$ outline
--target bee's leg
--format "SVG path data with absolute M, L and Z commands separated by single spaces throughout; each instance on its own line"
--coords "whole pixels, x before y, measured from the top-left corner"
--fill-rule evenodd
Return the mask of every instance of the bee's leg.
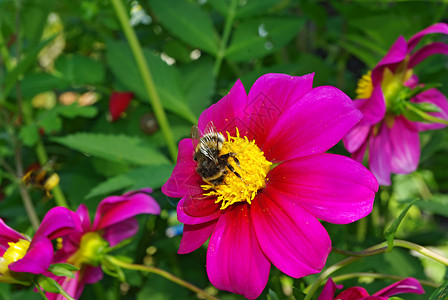
M 230 156 L 231 158 L 232 156 L 232 158 L 238 166 L 239 167 L 241 168 L 240 163 L 237 157 L 235 156 L 238 154 L 234 153 L 230 152 L 230 153 L 225 154 L 220 157 L 226 161 L 227 161 Z
M 237 172 L 235 170 L 226 160 L 225 163 L 225 164 L 227 168 L 239 178 L 242 180 L 243 180 L 240 174 Z

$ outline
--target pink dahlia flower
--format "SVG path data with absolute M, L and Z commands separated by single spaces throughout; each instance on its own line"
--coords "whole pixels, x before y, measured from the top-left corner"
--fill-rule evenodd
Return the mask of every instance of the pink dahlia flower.
M 79 219 L 76 214 L 65 208 L 61 207 L 55 207 L 46 214 L 32 240 L 6 225 L 2 219 L 0 219 L 0 282 L 18 283 L 27 285 L 31 283 L 32 276 L 28 274 L 42 274 L 46 272 L 52 262 L 54 251 L 51 240 L 55 239 L 64 235 L 70 231 L 79 228 L 80 224 Z
M 448 103 L 446 97 L 434 88 L 425 90 L 424 85 L 418 84 L 418 79 L 413 72 L 414 67 L 429 56 L 436 54 L 443 54 L 448 55 L 448 45 L 440 42 L 434 42 L 422 47 L 418 51 L 413 51 L 416 46 L 424 35 L 435 33 L 441 33 L 448 34 L 448 24 L 437 23 L 419 32 L 410 38 L 408 43 L 401 35 L 395 42 L 384 57 L 371 72 L 361 78 L 358 84 L 357 92 L 358 96 L 354 103 L 357 108 L 363 112 L 364 117 L 347 135 L 343 140 L 346 149 L 351 153 L 353 158 L 361 162 L 367 149 L 370 169 L 377 178 L 381 185 L 391 185 L 390 173 L 407 174 L 417 169 L 420 155 L 419 131 L 442 128 L 446 125 L 439 122 L 448 119 Z M 423 118 L 430 122 L 420 122 Z
M 318 219 L 341 224 L 355 221 L 370 213 L 378 184 L 373 175 L 359 163 L 347 157 L 323 153 L 334 146 L 363 116 L 344 93 L 333 87 L 327 86 L 312 88 L 313 74 L 297 77 L 280 74 L 268 74 L 257 79 L 248 95 L 239 79 L 227 95 L 202 113 L 199 119 L 198 130 L 207 134 L 195 150 L 196 139 L 185 139 L 180 141 L 177 163 L 171 176 L 161 190 L 170 197 L 181 197 L 177 209 L 178 220 L 184 224 L 184 231 L 178 253 L 188 253 L 200 247 L 209 238 L 206 267 L 210 281 L 217 288 L 240 294 L 252 299 L 260 295 L 267 283 L 271 263 L 287 275 L 297 278 L 319 272 L 324 266 L 331 247 L 331 241 L 325 229 Z M 203 181 L 196 169 L 207 164 L 203 157 L 194 157 L 195 151 L 215 145 L 217 149 L 222 141 L 215 167 L 221 167 L 224 161 L 228 163 L 222 171 L 221 185 Z M 213 134 L 209 124 L 213 124 L 219 134 Z
M 382 300 L 386 300 L 395 295 L 407 293 L 421 294 L 426 293 L 417 279 L 411 278 L 406 278 L 391 285 L 377 292 L 370 296 L 368 292 L 364 288 L 360 287 L 351 287 L 346 290 L 342 292 L 337 296 L 334 296 L 336 289 L 342 289 L 343 285 L 336 285 L 331 278 L 329 278 L 323 289 L 321 294 L 318 298 L 318 300 Z
M 127 193 L 122 196 L 110 196 L 101 201 L 97 209 L 92 225 L 86 205 L 82 204 L 78 207 L 76 213 L 81 220 L 82 230 L 74 231 L 63 237 L 62 248 L 55 253 L 55 262 L 59 263 L 67 262 L 81 269 L 75 273 L 75 278 L 65 278 L 59 277 L 58 280 L 65 291 L 78 300 L 84 288 L 85 284 L 92 284 L 102 279 L 103 275 L 100 264 L 104 256 L 108 251 L 110 247 L 116 246 L 120 242 L 135 235 L 138 230 L 138 223 L 134 216 L 141 214 L 160 214 L 160 208 L 158 204 L 152 197 L 147 195 L 153 191 L 149 188 Z M 47 293 L 48 299 L 65 299 L 62 295 L 58 294 Z

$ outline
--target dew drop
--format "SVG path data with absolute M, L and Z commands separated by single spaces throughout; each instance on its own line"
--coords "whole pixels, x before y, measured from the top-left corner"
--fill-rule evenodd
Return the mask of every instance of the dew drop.
M 263 37 L 267 37 L 268 33 L 268 32 L 265 28 L 264 24 L 260 24 L 258 28 L 258 32 L 259 36 L 265 38 Z

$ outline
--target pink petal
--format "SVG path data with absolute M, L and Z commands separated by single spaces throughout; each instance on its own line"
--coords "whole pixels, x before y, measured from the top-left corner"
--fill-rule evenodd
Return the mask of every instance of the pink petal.
M 176 165 L 171 176 L 162 188 L 162 192 L 169 197 L 180 198 L 189 195 L 194 195 L 204 192 L 200 186 L 203 182 L 203 180 L 195 170 L 198 164 L 193 159 L 194 152 L 193 145 L 190 138 L 179 141 L 179 145 L 178 156 Z
M 255 82 L 250 91 L 248 97 L 248 105 L 243 109 L 246 116 L 245 123 L 254 135 L 248 137 L 250 140 L 255 139 L 258 145 L 262 145 L 266 137 L 266 133 L 273 127 L 283 112 L 296 102 L 300 100 L 301 97 L 312 89 L 313 80 L 314 74 L 310 74 L 299 77 L 282 74 L 267 74 L 262 76 Z
M 444 23 L 436 23 L 417 33 L 412 37 L 409 39 L 408 44 L 408 53 L 410 53 L 424 36 L 428 34 L 435 33 L 439 33 L 448 34 L 448 25 Z
M 236 133 L 235 128 L 237 127 L 242 135 L 246 135 L 249 137 L 253 135 L 250 131 L 250 128 L 246 125 L 248 118 L 244 111 L 248 104 L 247 95 L 243 85 L 239 79 L 238 79 L 227 95 L 225 96 L 215 104 L 204 111 L 199 118 L 198 126 L 201 131 L 203 131 L 209 122 L 213 122 L 219 132 L 224 133 L 227 131 L 234 137 Z
M 48 211 L 41 223 L 34 237 L 42 236 L 46 236 L 51 240 L 64 235 L 74 230 L 81 230 L 81 222 L 77 214 L 66 208 L 62 207 L 54 207 Z
M 138 224 L 137 220 L 133 217 L 130 218 L 106 227 L 102 236 L 106 240 L 109 242 L 109 246 L 113 247 L 120 242 L 133 236 L 138 232 Z
M 355 108 L 351 99 L 339 90 L 333 87 L 319 87 L 313 89 L 292 106 L 284 113 L 270 132 L 262 149 L 265 153 L 268 160 L 272 162 L 278 162 L 312 154 L 325 152 L 332 147 L 343 138 L 346 134 L 362 117 L 361 112 Z
M 362 125 L 373 125 L 379 122 L 384 118 L 386 110 L 386 104 L 383 92 L 380 85 L 374 87 L 370 98 L 364 100 L 364 99 L 355 100 L 354 103 L 357 108 L 363 113 L 363 118 L 359 124 Z
M 219 205 L 215 203 L 215 198 L 210 197 L 201 199 L 196 198 L 184 197 L 179 202 L 177 206 L 177 217 L 179 222 L 186 224 L 192 225 L 204 223 L 209 221 L 214 220 L 220 217 L 223 211 L 221 210 Z
M 84 274 L 82 279 L 80 280 L 88 284 L 93 284 L 99 281 L 103 278 L 103 273 L 101 267 L 96 267 L 87 265 L 87 266 L 82 267 L 84 268 Z
M 28 240 L 28 239 L 10 227 L 0 218 L 0 251 L 1 257 L 4 253 L 9 247 L 8 243 L 11 242 L 16 242 L 20 239 Z
M 391 47 L 388 52 L 372 71 L 372 82 L 375 87 L 381 84 L 382 77 L 383 75 L 383 71 L 385 67 L 393 68 L 394 64 L 398 63 L 402 61 L 406 58 L 407 52 L 407 45 L 406 41 L 403 36 L 400 36 L 394 43 Z
M 211 283 L 217 288 L 235 293 L 240 294 L 249 299 L 255 299 L 260 295 L 267 283 L 270 269 L 270 264 L 261 250 L 251 222 L 251 212 L 246 204 L 232 206 L 219 219 L 210 240 L 207 252 L 207 273 Z
M 352 154 L 351 158 L 360 163 L 363 163 L 364 158 L 368 143 L 369 143 L 369 139 L 367 139 L 365 143 L 363 143 L 359 149 L 352 153 Z
M 338 289 L 342 289 L 343 287 L 343 285 L 336 285 L 332 279 L 331 276 L 327 281 L 322 291 L 317 300 L 334 300 L 334 294 L 337 288 Z
M 23 272 L 35 274 L 41 274 L 49 268 L 51 261 L 53 257 L 53 246 L 50 240 L 46 237 L 41 235 L 33 239 L 27 252 L 23 258 L 15 262 L 11 263 L 8 267 L 11 271 L 18 272 Z
M 392 148 L 390 140 L 389 131 L 388 126 L 384 123 L 382 123 L 377 135 L 372 134 L 370 138 L 369 149 L 369 168 L 374 175 L 377 179 L 380 185 L 391 185 L 391 178 L 390 180 L 391 173 L 391 163 L 390 158 L 392 154 Z
M 440 54 L 448 55 L 448 45 L 444 43 L 440 42 L 434 42 L 423 47 L 411 55 L 409 62 L 408 68 L 412 68 L 431 55 Z
M 91 229 L 91 225 L 89 213 L 87 207 L 83 202 L 82 205 L 81 203 L 76 211 L 76 213 L 79 217 L 81 221 L 81 224 L 83 231 L 88 231 Z
M 371 212 L 375 194 L 378 190 L 377 178 L 361 164 L 345 156 L 323 153 L 292 160 L 280 164 L 268 174 L 268 188 L 272 190 L 272 194 L 277 193 L 304 208 L 315 217 L 328 222 L 342 224 L 353 222 L 366 216 Z
M 113 225 L 134 216 L 141 214 L 160 214 L 160 207 L 155 199 L 145 193 L 137 193 L 126 197 L 120 196 L 114 196 L 108 197 L 101 201 L 99 205 L 95 216 L 93 228 L 96 230 L 105 228 L 105 227 Z
M 370 125 L 364 125 L 360 124 L 361 122 L 357 124 L 347 133 L 347 134 L 343 139 L 343 141 L 344 145 L 348 152 L 352 153 L 358 150 L 365 143 L 370 131 L 371 127 Z
M 429 89 L 419 94 L 411 100 L 414 102 L 419 103 L 429 102 L 433 104 L 440 108 L 440 112 L 427 113 L 435 117 L 443 119 L 448 120 L 448 101 L 446 97 L 442 93 L 436 89 Z M 416 125 L 419 131 L 439 129 L 446 127 L 446 125 L 441 123 L 433 123 L 415 122 Z
M 384 300 L 376 297 L 369 297 L 369 294 L 364 288 L 360 287 L 351 287 L 346 290 L 342 292 L 337 296 L 336 295 L 335 299 L 340 300 L 364 300 L 368 299 L 375 300 Z
M 213 220 L 208 222 L 195 225 L 191 225 L 185 224 L 184 227 L 183 233 L 178 252 L 178 254 L 184 254 L 189 253 L 197 249 L 207 241 L 216 225 L 217 220 Z
M 408 121 L 403 116 L 395 117 L 395 121 L 393 125 L 389 130 L 390 134 L 391 153 L 390 160 L 391 170 L 393 173 L 406 174 L 413 172 L 417 169 L 420 156 L 420 146 L 419 135 L 415 125 Z
M 394 295 L 406 293 L 422 294 L 425 293 L 425 292 L 418 280 L 417 280 L 413 278 L 406 278 L 391 285 L 373 294 L 373 296 L 384 297 L 390 297 Z
M 290 201 L 288 196 L 266 188 L 256 196 L 251 205 L 251 213 L 252 219 L 259 244 L 267 258 L 282 272 L 292 277 L 297 278 L 320 272 L 320 270 L 324 267 L 327 257 L 331 250 L 331 241 L 326 231 L 319 221 L 304 209 L 292 201 Z

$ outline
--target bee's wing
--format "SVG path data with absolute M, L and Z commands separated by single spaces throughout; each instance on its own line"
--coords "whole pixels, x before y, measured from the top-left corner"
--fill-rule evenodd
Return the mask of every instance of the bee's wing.
M 203 136 L 204 135 L 209 135 L 214 136 L 218 135 L 218 131 L 213 122 L 211 121 L 206 125 Z
M 197 147 L 200 139 L 202 135 L 198 127 L 199 126 L 193 125 L 191 129 L 191 139 L 193 146 L 194 151 Z
M 208 158 L 216 163 L 218 163 L 217 157 L 216 154 L 216 149 L 218 149 L 219 137 L 219 133 L 216 128 L 213 122 L 209 122 L 206 126 L 202 139 L 203 142 L 201 144 L 200 151 Z

